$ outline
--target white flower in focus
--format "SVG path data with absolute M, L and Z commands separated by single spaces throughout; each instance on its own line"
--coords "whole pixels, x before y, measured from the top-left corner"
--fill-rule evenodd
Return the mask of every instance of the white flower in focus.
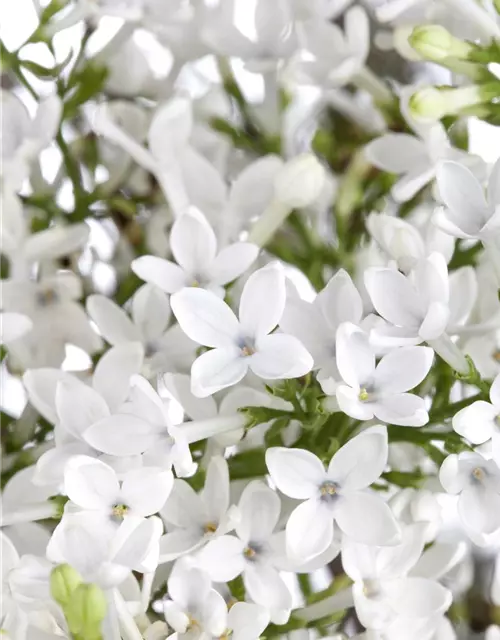
M 500 374 L 498 374 L 492 384 L 490 390 L 490 402 L 479 400 L 460 410 L 453 418 L 452 424 L 455 431 L 469 440 L 472 444 L 482 444 L 493 438 L 493 443 L 494 451 L 500 453 Z
M 368 544 L 390 545 L 398 543 L 399 527 L 387 504 L 378 496 L 364 490 L 379 478 L 387 463 L 388 449 L 386 427 L 376 426 L 368 429 L 348 442 L 335 453 L 326 470 L 320 460 L 312 453 L 304 449 L 269 448 L 266 453 L 266 463 L 272 480 L 281 492 L 292 498 L 305 501 L 292 512 L 286 527 L 287 550 L 291 558 L 306 560 L 323 553 L 332 542 L 334 534 L 334 520 L 342 532 L 354 540 Z
M 256 603 L 266 607 L 273 612 L 282 614 L 290 611 L 292 604 L 292 595 L 279 574 L 282 565 L 284 553 L 281 533 L 274 531 L 279 519 L 281 506 L 279 495 L 259 480 L 252 482 L 245 487 L 238 504 L 239 518 L 235 525 L 236 536 L 224 535 L 209 542 L 198 554 L 197 561 L 215 582 L 227 582 L 242 574 L 247 594 Z
M 402 347 L 392 351 L 383 357 L 376 366 L 375 354 L 369 343 L 368 335 L 355 325 L 350 323 L 342 323 L 337 332 L 337 365 L 341 376 L 345 384 L 336 387 L 336 396 L 340 409 L 346 414 L 359 420 L 369 420 L 375 417 L 385 422 L 406 426 L 422 426 L 429 421 L 424 399 L 417 395 L 406 392 L 420 384 L 427 375 L 432 365 L 434 355 L 433 350 L 427 347 Z
M 87 311 L 90 317 L 94 321 L 105 340 L 114 346 L 134 342 L 142 343 L 144 351 L 144 372 L 147 378 L 163 371 L 188 370 L 195 354 L 195 345 L 177 325 L 169 327 L 171 312 L 168 296 L 155 285 L 145 284 L 136 291 L 131 302 L 131 319 L 125 311 L 110 299 L 102 295 L 94 294 L 87 298 Z
M 440 482 L 447 493 L 458 495 L 458 512 L 465 529 L 473 535 L 491 534 L 500 530 L 500 470 L 495 460 L 487 460 L 477 453 L 469 452 L 449 455 L 444 461 L 440 469 L 439 476 Z
M 452 599 L 451 593 L 437 582 L 426 578 L 408 576 L 409 571 L 413 568 L 421 556 L 425 542 L 425 527 L 419 523 L 403 527 L 401 544 L 390 547 L 377 547 L 363 545 L 348 539 L 344 541 L 342 551 L 342 562 L 344 570 L 354 582 L 353 593 L 356 612 L 362 624 L 367 627 L 386 631 L 398 617 L 404 618 L 409 627 L 423 619 L 433 617 L 443 613 L 450 606 Z
M 76 455 L 67 462 L 64 472 L 64 490 L 69 499 L 81 509 L 99 513 L 113 521 L 119 522 L 122 518 L 133 517 L 145 517 L 158 513 L 165 503 L 172 489 L 173 477 L 171 470 L 163 471 L 157 468 L 144 467 L 128 471 L 120 476 L 110 466 L 99 460 L 83 455 Z
M 177 264 L 154 256 L 141 256 L 133 261 L 132 269 L 140 278 L 157 286 L 164 291 L 171 294 L 179 291 L 186 287 L 201 287 L 209 289 L 221 297 L 225 294 L 223 286 L 234 280 L 250 267 L 257 257 L 259 250 L 256 245 L 245 242 L 235 243 L 225 247 L 217 253 L 217 240 L 214 232 L 204 216 L 197 209 L 192 208 L 174 222 L 170 236 L 170 247 Z
M 211 539 L 223 535 L 233 529 L 237 515 L 234 511 L 234 507 L 230 508 L 229 495 L 229 475 L 227 463 L 221 456 L 213 456 L 208 466 L 203 490 L 197 494 L 188 483 L 180 479 L 174 481 L 172 491 L 160 514 L 167 524 L 167 531 L 160 540 L 160 563 L 171 561 L 200 547 Z
M 271 333 L 282 317 L 286 299 L 285 277 L 278 267 L 272 265 L 261 269 L 252 274 L 244 286 L 239 307 L 239 321 L 229 306 L 212 293 L 198 288 L 187 288 L 171 297 L 172 309 L 182 329 L 194 341 L 213 348 L 196 359 L 191 370 L 192 390 L 195 396 L 205 397 L 241 381 L 249 369 L 258 376 L 265 379 L 295 378 L 306 374 L 313 365 L 312 357 L 295 337 L 279 333 Z

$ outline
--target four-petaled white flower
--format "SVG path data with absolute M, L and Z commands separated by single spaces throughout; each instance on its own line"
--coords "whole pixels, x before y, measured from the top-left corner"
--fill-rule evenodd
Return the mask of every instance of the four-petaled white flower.
M 223 286 L 234 280 L 250 267 L 257 257 L 259 249 L 255 244 L 244 242 L 235 243 L 223 248 L 217 253 L 217 241 L 214 231 L 205 218 L 198 210 L 191 208 L 174 222 L 170 236 L 170 247 L 177 264 L 155 256 L 143 256 L 134 260 L 132 264 L 133 271 L 142 279 L 157 286 L 164 291 L 171 294 L 180 291 L 186 287 L 200 287 L 209 289 L 221 297 L 225 296 Z
M 348 415 L 359 420 L 369 420 L 374 417 L 385 422 L 406 426 L 422 426 L 429 421 L 423 397 L 406 392 L 420 384 L 427 375 L 432 365 L 434 354 L 430 347 L 402 347 L 394 350 L 383 357 L 376 366 L 375 354 L 369 343 L 368 335 L 352 323 L 342 323 L 337 332 L 337 365 L 344 384 L 337 385 L 336 396 L 340 409 Z
M 295 378 L 305 375 L 313 365 L 312 357 L 295 337 L 280 333 L 271 333 L 280 321 L 284 311 L 286 294 L 284 273 L 276 266 L 270 265 L 255 272 L 247 281 L 242 292 L 239 308 L 239 321 L 228 305 L 211 292 L 195 288 L 187 288 L 171 297 L 172 309 L 181 327 L 193 341 L 214 348 L 200 356 L 193 363 L 191 371 L 192 392 L 202 398 L 241 381 L 249 369 L 258 376 L 265 379 Z
M 325 471 L 323 463 L 312 453 L 304 449 L 269 448 L 266 453 L 266 463 L 273 482 L 286 496 L 305 501 L 293 511 L 286 525 L 287 550 L 291 557 L 306 560 L 322 553 L 332 543 L 334 532 L 334 520 L 342 532 L 354 540 L 368 544 L 389 545 L 398 543 L 399 527 L 387 504 L 378 496 L 364 490 L 378 479 L 386 466 L 388 453 L 387 432 L 386 427 L 376 426 L 368 429 L 348 442 L 335 453 Z

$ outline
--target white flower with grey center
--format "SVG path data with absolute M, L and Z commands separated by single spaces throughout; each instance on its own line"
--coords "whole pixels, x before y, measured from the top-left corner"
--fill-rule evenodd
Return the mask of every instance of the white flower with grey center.
M 64 490 L 69 499 L 80 509 L 99 513 L 119 523 L 123 518 L 134 516 L 144 518 L 159 512 L 164 505 L 172 489 L 173 483 L 173 476 L 170 470 L 163 471 L 159 468 L 143 467 L 128 471 L 120 477 L 110 466 L 99 460 L 83 455 L 78 455 L 69 459 L 64 470 Z
M 222 456 L 214 456 L 208 465 L 204 487 L 200 493 L 196 493 L 187 482 L 180 479 L 174 481 L 172 492 L 161 511 L 161 515 L 167 524 L 167 533 L 163 535 L 160 541 L 160 563 L 171 561 L 200 547 L 214 537 L 221 536 L 233 529 L 238 516 L 237 510 L 234 506 L 230 507 L 229 494 L 229 475 L 227 463 Z
M 280 533 L 274 531 L 279 519 L 281 505 L 279 496 L 259 480 L 250 483 L 244 490 L 238 504 L 239 518 L 235 525 L 236 536 L 225 535 L 212 540 L 198 553 L 197 560 L 199 566 L 205 570 L 215 582 L 227 582 L 241 574 L 248 596 L 255 602 L 271 610 L 272 616 L 287 617 L 292 605 L 292 595 L 279 573 L 283 556 L 282 537 Z
M 433 350 L 428 347 L 404 347 L 396 349 L 384 356 L 376 366 L 375 354 L 369 343 L 368 335 L 355 325 L 350 323 L 342 323 L 337 332 L 337 364 L 344 383 L 337 386 L 336 396 L 339 407 L 345 414 L 360 420 L 369 420 L 375 417 L 385 422 L 406 426 L 422 426 L 429 421 L 424 399 L 417 395 L 406 392 L 419 384 L 428 374 L 434 358 Z
M 87 297 L 87 311 L 90 317 L 96 324 L 104 339 L 112 345 L 140 342 L 144 348 L 144 361 L 143 370 L 146 377 L 151 377 L 162 371 L 188 370 L 195 354 L 195 345 L 177 325 L 169 327 L 171 312 L 168 296 L 155 285 L 145 284 L 136 291 L 131 302 L 131 317 L 120 307 L 107 297 L 96 294 Z
M 458 495 L 458 512 L 465 529 L 469 533 L 473 536 L 489 535 L 496 532 L 500 529 L 500 469 L 495 459 L 486 460 L 481 454 L 470 452 L 449 455 L 444 461 L 440 469 L 439 476 L 441 484 L 447 493 Z
M 172 309 L 181 327 L 193 341 L 214 348 L 199 356 L 192 365 L 191 374 L 192 391 L 196 396 L 205 397 L 241 381 L 249 369 L 258 376 L 268 380 L 300 377 L 309 372 L 313 364 L 312 357 L 295 337 L 280 333 L 271 333 L 280 321 L 284 311 L 286 295 L 285 278 L 282 270 L 275 264 L 260 269 L 251 275 L 244 286 L 239 305 L 239 321 L 228 305 L 211 292 L 195 288 L 187 288 L 171 297 Z
M 156 285 L 165 292 L 171 294 L 179 291 L 186 287 L 202 287 L 211 290 L 221 297 L 225 296 L 223 286 L 242 275 L 257 258 L 259 249 L 254 243 L 240 242 L 229 245 L 217 252 L 217 241 L 214 231 L 204 216 L 196 208 L 191 208 L 174 222 L 170 236 L 170 247 L 177 264 L 155 256 L 142 256 L 132 261 L 132 269 L 141 279 Z
M 268 449 L 266 453 L 266 463 L 273 482 L 281 492 L 292 498 L 303 501 L 292 513 L 286 525 L 286 541 L 288 554 L 293 558 L 304 561 L 320 554 L 332 543 L 334 535 L 334 520 L 342 532 L 354 540 L 367 544 L 390 545 L 399 543 L 399 527 L 389 507 L 380 497 L 365 490 L 380 477 L 387 463 L 388 451 L 387 431 L 385 427 L 375 425 L 349 441 L 334 454 L 326 470 L 319 458 L 308 450 L 277 447 Z

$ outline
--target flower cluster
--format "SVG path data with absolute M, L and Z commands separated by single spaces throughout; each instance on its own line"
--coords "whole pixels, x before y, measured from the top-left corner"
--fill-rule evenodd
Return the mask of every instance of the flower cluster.
M 464 640 L 480 629 L 488 640 L 500 639 L 500 288 L 500 162 L 497 141 L 479 155 L 472 136 L 478 125 L 493 139 L 500 125 L 500 2 L 494 0 L 53 0 L 32 5 L 36 24 L 20 43 L 2 42 L 1 239 L 2 476 L 0 632 L 9 640 L 251 640 L 287 637 L 374 640 Z

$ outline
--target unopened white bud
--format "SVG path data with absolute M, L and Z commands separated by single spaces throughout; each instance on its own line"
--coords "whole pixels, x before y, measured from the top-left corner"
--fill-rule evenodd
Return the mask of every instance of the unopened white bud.
M 324 168 L 315 156 L 309 153 L 304 153 L 288 161 L 278 172 L 275 179 L 275 200 L 285 205 L 291 209 L 308 207 L 318 199 L 325 185 L 326 177 Z
M 455 115 L 459 113 L 464 109 L 489 101 L 494 97 L 500 86 L 500 83 L 490 83 L 486 85 L 473 85 L 456 89 L 439 89 L 435 87 L 426 87 L 416 92 L 411 98 L 409 102 L 410 111 L 415 118 L 419 120 L 430 121 L 435 121 L 440 119 L 447 115 Z

